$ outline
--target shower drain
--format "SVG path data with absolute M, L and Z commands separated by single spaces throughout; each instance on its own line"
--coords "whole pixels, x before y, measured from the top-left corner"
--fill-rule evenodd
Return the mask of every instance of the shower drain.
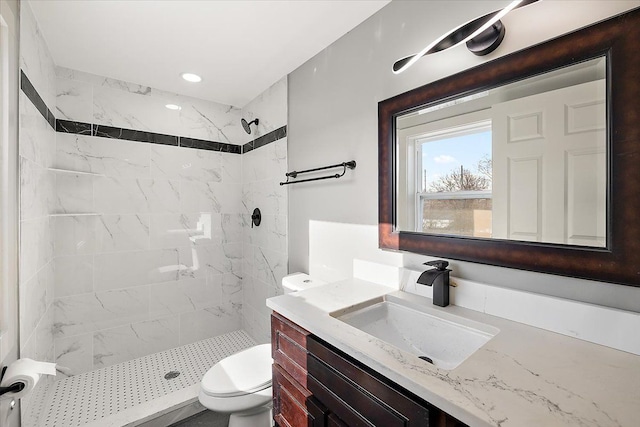
M 178 371 L 170 371 L 164 375 L 164 378 L 168 380 L 170 380 L 176 378 L 180 375 L 180 372 Z

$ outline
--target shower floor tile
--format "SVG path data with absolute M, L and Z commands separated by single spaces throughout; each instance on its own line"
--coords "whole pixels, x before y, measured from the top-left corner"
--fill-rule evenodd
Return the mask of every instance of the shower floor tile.
M 55 426 L 73 427 L 78 426 L 120 426 L 135 425 L 144 420 L 148 421 L 155 414 L 165 413 L 172 409 L 194 402 L 197 398 L 198 384 L 208 369 L 223 358 L 256 344 L 245 331 L 240 330 L 172 349 L 74 376 L 58 381 L 50 387 L 40 415 L 38 425 L 46 427 Z M 181 372 L 177 377 L 165 380 L 165 374 L 171 371 Z

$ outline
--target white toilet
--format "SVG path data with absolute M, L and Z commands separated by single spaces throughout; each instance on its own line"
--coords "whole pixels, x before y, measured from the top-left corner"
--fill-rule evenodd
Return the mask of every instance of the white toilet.
M 272 402 L 272 371 L 271 344 L 262 344 L 242 351 L 223 359 L 208 370 L 201 381 L 199 400 L 202 405 L 211 410 L 224 413 L 230 413 L 229 427 L 269 427 L 273 425 L 271 412 Z M 282 281 L 284 293 L 290 293 L 324 284 L 322 281 L 311 279 L 307 274 L 296 273 L 285 277 Z

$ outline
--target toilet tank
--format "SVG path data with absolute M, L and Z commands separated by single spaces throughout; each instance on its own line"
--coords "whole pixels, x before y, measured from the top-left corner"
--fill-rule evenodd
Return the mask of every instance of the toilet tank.
M 286 276 L 282 279 L 282 284 L 285 295 L 286 294 L 307 289 L 325 284 L 326 282 L 313 278 L 306 274 L 302 273 L 294 273 Z

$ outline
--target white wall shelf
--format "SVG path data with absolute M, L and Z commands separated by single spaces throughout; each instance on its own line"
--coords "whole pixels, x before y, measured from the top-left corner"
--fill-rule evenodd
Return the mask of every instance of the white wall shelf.
M 85 175 L 102 177 L 106 176 L 104 174 L 100 174 L 89 172 L 70 170 L 66 169 L 52 168 L 48 168 L 48 170 L 58 173 L 65 173 L 72 174 Z
M 99 216 L 102 214 L 98 213 L 59 213 L 57 214 L 51 214 L 48 216 L 53 217 L 69 217 L 88 216 Z

